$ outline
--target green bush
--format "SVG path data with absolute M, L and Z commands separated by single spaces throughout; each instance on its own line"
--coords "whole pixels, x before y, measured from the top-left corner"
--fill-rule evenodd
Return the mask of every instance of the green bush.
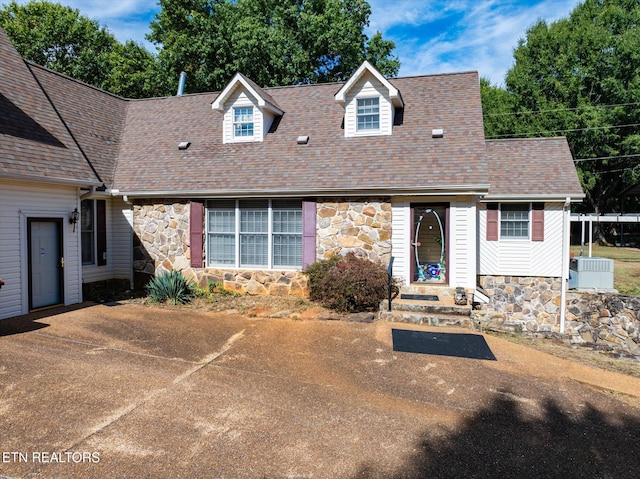
M 174 305 L 180 303 L 189 303 L 195 296 L 195 287 L 192 283 L 188 281 L 180 271 L 173 270 L 166 272 L 162 272 L 151 280 L 146 287 L 151 301 L 156 302 L 162 302 L 171 301 Z
M 325 307 L 342 312 L 361 312 L 377 310 L 381 301 L 388 297 L 388 279 L 386 266 L 379 262 L 373 262 L 367 259 L 358 257 L 352 253 L 345 256 L 337 255 L 325 260 L 321 260 L 309 266 L 305 272 L 309 278 L 310 299 L 318 302 Z M 392 285 L 393 291 L 398 290 L 395 281 Z

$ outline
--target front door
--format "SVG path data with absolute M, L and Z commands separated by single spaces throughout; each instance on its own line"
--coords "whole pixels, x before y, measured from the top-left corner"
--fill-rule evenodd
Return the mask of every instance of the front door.
M 29 270 L 29 301 L 31 310 L 61 304 L 63 300 L 63 273 L 64 261 L 62 251 L 62 219 L 28 218 Z
M 412 214 L 413 224 L 411 240 L 412 264 L 412 282 L 447 283 L 447 240 L 446 236 L 447 228 L 448 204 L 436 203 L 412 204 Z

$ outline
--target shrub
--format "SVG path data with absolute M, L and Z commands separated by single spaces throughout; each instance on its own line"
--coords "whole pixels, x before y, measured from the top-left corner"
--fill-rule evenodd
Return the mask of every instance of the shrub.
M 305 272 L 309 278 L 310 299 L 318 302 L 325 307 L 342 312 L 360 312 L 377 310 L 381 301 L 388 296 L 388 279 L 386 266 L 379 262 L 373 262 L 367 259 L 358 257 L 352 253 L 345 256 L 334 256 L 326 260 L 321 260 L 309 266 Z M 394 281 L 392 286 L 395 291 L 397 287 Z
M 189 303 L 195 296 L 195 287 L 192 283 L 188 281 L 180 271 L 173 270 L 166 272 L 162 272 L 151 280 L 147 285 L 147 291 L 152 302 L 161 302 L 172 301 L 174 305 L 178 303 Z

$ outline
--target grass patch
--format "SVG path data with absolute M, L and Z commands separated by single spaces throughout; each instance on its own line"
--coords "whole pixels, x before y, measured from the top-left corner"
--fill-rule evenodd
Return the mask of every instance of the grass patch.
M 603 246 L 594 244 L 592 247 L 592 256 L 606 258 L 614 260 L 614 287 L 622 294 L 635 296 L 640 295 L 640 248 L 623 247 Z M 571 245 L 571 251 L 576 256 L 580 256 L 581 248 L 579 245 Z M 588 245 L 584 245 L 584 256 L 588 255 Z

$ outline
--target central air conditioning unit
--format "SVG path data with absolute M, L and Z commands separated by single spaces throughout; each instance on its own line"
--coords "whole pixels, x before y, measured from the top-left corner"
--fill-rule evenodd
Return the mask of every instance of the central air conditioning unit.
M 570 263 L 569 280 L 569 289 L 575 289 L 614 290 L 614 261 L 606 258 L 592 257 L 578 257 L 571 259 Z

